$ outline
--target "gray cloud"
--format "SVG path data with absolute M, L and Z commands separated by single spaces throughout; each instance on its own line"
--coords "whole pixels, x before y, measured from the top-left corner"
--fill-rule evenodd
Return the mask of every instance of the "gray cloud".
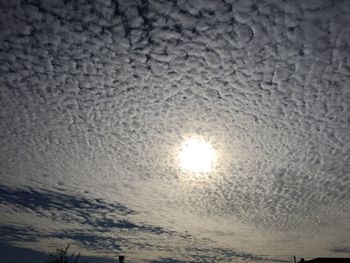
M 1 237 L 1 241 L 36 241 L 41 236 L 38 232 L 31 228 L 26 228 L 17 226 L 9 225 L 1 225 L 0 228 Z
M 134 223 L 125 217 L 138 213 L 118 203 L 111 204 L 99 199 L 90 199 L 79 196 L 75 196 L 65 193 L 49 192 L 44 190 L 22 189 L 13 189 L 5 186 L 1 186 L 0 191 L 1 195 L 0 204 L 4 204 L 9 208 L 14 207 L 20 211 L 27 209 L 32 213 L 41 217 L 47 217 L 49 220 L 60 221 L 64 223 L 74 223 L 76 228 L 59 231 L 45 232 L 36 226 L 30 227 L 26 227 L 18 225 L 0 225 L 0 230 L 1 240 L 8 242 L 14 242 L 21 244 L 28 242 L 38 242 L 53 239 L 69 242 L 74 242 L 87 248 L 99 251 L 109 251 L 115 253 L 127 252 L 134 249 L 145 250 L 154 248 L 170 252 L 179 251 L 188 258 L 205 261 L 207 249 L 204 249 L 199 246 L 200 243 L 209 245 L 208 241 L 201 240 L 188 235 L 168 230 L 158 226 L 153 226 L 142 223 Z M 245 259 L 264 260 L 264 258 L 257 257 L 251 254 L 230 250 L 224 250 L 216 247 L 210 249 L 212 255 L 216 255 L 217 260 L 229 260 L 238 258 Z M 192 244 L 191 248 L 181 248 L 167 243 L 161 244 L 152 244 L 151 239 L 155 236 L 163 236 L 163 238 L 177 240 L 184 243 Z M 119 214 L 122 218 L 118 220 L 109 218 L 113 214 Z
M 116 203 L 107 203 L 99 199 L 89 199 L 82 197 L 68 194 L 34 190 L 32 189 L 12 189 L 5 186 L 0 186 L 0 191 L 1 195 L 0 199 L 0 203 L 7 205 L 16 207 L 21 210 L 26 209 L 30 209 L 43 217 L 47 211 L 50 211 L 53 218 L 64 221 L 70 222 L 78 220 L 83 224 L 87 224 L 96 227 L 109 227 L 108 223 L 114 223 L 110 220 L 106 219 L 97 219 L 93 218 L 92 214 L 96 214 L 100 216 L 105 216 L 109 213 L 112 213 L 124 216 L 135 213 L 135 212 L 120 204 Z
M 331 252 L 340 253 L 350 253 L 350 248 L 348 247 L 338 247 L 336 248 L 330 249 Z
M 135 257 L 135 262 L 150 255 L 167 260 L 203 261 L 218 254 L 225 255 L 220 249 L 229 245 L 234 254 L 216 260 L 229 261 L 236 257 L 256 262 L 261 259 L 249 255 L 268 254 L 269 258 L 284 260 L 296 252 L 309 256 L 326 254 L 330 247 L 341 248 L 350 227 L 350 137 L 349 24 L 348 1 L 176 1 L 53 1 L 17 1 L 0 2 L 0 175 L 1 231 L 9 241 L 28 241 L 35 235 L 40 237 L 77 240 L 86 247 L 98 249 L 103 246 L 119 249 Z M 219 164 L 214 172 L 205 179 L 194 179 L 181 172 L 175 160 L 175 150 L 185 137 L 198 134 L 210 141 L 220 154 Z M 23 216 L 56 222 L 44 227 L 50 233 L 42 233 L 38 225 Z M 316 252 L 307 243 L 315 240 L 320 242 Z M 182 247 L 181 241 L 196 251 L 193 255 Z M 191 257 L 180 258 L 178 251 Z M 281 242 L 290 244 L 279 249 Z

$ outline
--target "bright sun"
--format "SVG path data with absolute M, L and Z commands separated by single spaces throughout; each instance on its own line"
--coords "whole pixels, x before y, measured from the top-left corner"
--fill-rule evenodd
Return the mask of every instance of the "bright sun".
M 191 138 L 183 142 L 180 149 L 179 156 L 180 165 L 182 169 L 189 172 L 200 173 L 208 173 L 212 168 L 215 161 L 216 157 L 215 151 L 212 146 L 200 138 Z

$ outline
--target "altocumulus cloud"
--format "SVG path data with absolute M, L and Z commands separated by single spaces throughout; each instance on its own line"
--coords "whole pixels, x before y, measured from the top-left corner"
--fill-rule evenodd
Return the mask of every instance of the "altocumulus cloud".
M 182 253 L 202 261 L 207 261 L 207 251 L 196 243 L 209 245 L 208 240 L 197 240 L 192 236 L 165 229 L 161 227 L 131 222 L 125 217 L 138 213 L 118 203 L 107 203 L 98 199 L 90 199 L 80 196 L 76 196 L 65 193 L 49 192 L 41 189 L 37 190 L 30 189 L 14 189 L 1 185 L 0 190 L 1 195 L 0 203 L 14 214 L 21 215 L 21 211 L 29 212 L 34 217 L 47 217 L 54 220 L 56 227 L 47 229 L 43 229 L 37 226 L 31 227 L 24 225 L 0 225 L 1 241 L 22 245 L 35 242 L 39 243 L 54 239 L 59 244 L 66 242 L 76 242 L 87 249 L 98 251 L 102 251 L 110 257 L 122 252 L 143 249 L 154 249 L 172 251 L 178 250 L 179 248 L 165 241 L 160 244 L 150 244 L 150 238 L 178 240 L 179 243 L 187 244 L 191 247 L 182 246 Z M 227 260 L 240 258 L 247 259 L 264 260 L 264 258 L 241 252 L 211 247 L 213 255 L 220 255 L 219 257 Z M 21 216 L 30 219 L 30 215 L 26 214 Z M 72 224 L 71 228 L 66 226 Z
M 202 262 L 242 260 L 253 261 L 284 261 L 294 254 L 310 257 L 334 254 L 348 255 L 350 223 L 350 114 L 350 51 L 350 1 L 276 1 L 272 0 L 256 1 L 162 1 L 158 0 L 140 1 L 54 1 L 20 0 L 0 2 L 0 168 L 0 234 L 3 242 L 46 252 L 56 244 L 72 242 L 86 255 L 113 257 L 122 253 L 135 262 Z M 176 148 L 189 135 L 200 135 L 211 143 L 219 153 L 218 166 L 207 178 L 192 178 L 180 171 L 176 159 Z

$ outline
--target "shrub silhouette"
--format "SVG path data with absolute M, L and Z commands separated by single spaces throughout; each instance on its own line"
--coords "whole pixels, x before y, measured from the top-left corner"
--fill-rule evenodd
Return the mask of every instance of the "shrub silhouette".
M 49 254 L 49 260 L 46 262 L 49 263 L 78 263 L 79 261 L 80 254 L 77 254 L 68 252 L 70 245 L 69 243 L 66 247 L 62 247 L 56 248 L 56 251 L 52 253 Z

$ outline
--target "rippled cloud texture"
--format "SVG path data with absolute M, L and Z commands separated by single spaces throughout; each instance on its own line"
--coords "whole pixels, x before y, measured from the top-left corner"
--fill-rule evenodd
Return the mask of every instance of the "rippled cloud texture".
M 130 262 L 187 262 L 290 261 L 293 255 L 307 258 L 321 256 L 350 256 L 350 2 L 338 0 L 257 1 L 201 0 L 196 1 L 126 0 L 74 1 L 29 0 L 25 1 L 0 1 L 0 242 L 46 253 L 59 244 L 71 243 L 86 256 L 112 258 L 123 253 Z M 203 177 L 192 177 L 181 170 L 176 159 L 177 151 L 183 140 L 194 135 L 200 136 L 212 144 L 218 154 L 218 163 L 213 172 Z

